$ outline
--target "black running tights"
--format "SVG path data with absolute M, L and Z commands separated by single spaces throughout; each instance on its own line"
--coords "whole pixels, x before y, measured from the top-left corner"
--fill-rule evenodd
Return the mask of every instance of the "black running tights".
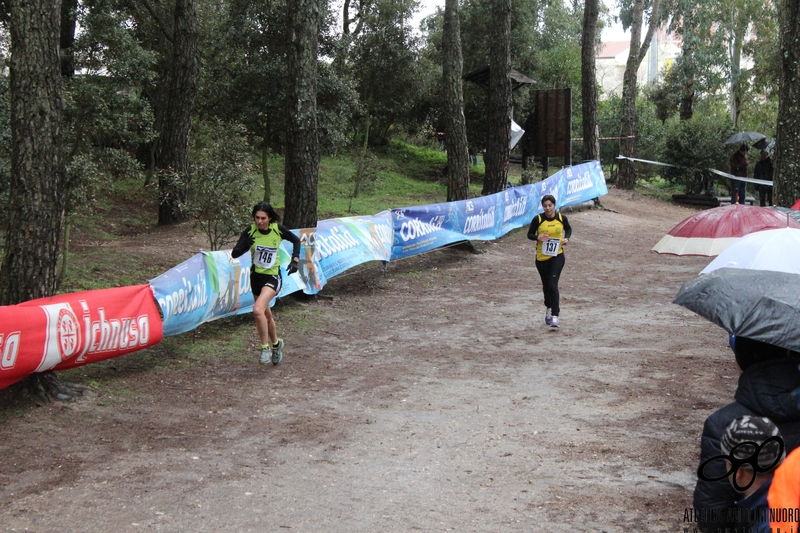
M 535 264 L 541 278 L 544 297 L 545 306 L 551 308 L 553 316 L 558 316 L 560 311 L 559 302 L 559 293 L 558 284 L 561 273 L 565 263 L 565 258 L 563 253 L 555 257 L 544 261 L 536 261 Z

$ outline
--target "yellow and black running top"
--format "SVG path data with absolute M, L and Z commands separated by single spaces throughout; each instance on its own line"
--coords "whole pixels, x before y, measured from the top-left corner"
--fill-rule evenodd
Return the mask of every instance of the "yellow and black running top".
M 543 214 L 539 214 L 534 217 L 526 237 L 537 242 L 536 247 L 536 261 L 545 261 L 563 253 L 563 248 L 561 245 L 561 239 L 565 238 L 570 239 L 573 231 L 567 218 L 558 211 L 552 219 L 548 219 Z M 549 238 L 546 242 L 538 241 L 538 236 L 542 234 L 547 234 Z

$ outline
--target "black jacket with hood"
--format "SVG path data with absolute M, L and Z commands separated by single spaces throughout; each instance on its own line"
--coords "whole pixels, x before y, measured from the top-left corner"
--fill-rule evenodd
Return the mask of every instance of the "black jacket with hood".
M 740 376 L 737 389 L 734 396 L 735 401 L 715 411 L 705 421 L 701 441 L 701 454 L 698 466 L 711 457 L 721 455 L 720 440 L 728 424 L 738 417 L 751 415 L 767 417 L 777 425 L 784 440 L 786 455 L 800 444 L 800 408 L 796 391 L 800 386 L 800 359 L 791 357 L 760 362 L 748 367 Z M 693 505 L 699 517 L 702 509 L 730 509 L 741 496 L 734 490 L 727 478 L 712 483 L 698 478 L 694 492 Z M 724 462 L 715 461 L 703 470 L 706 476 L 712 478 L 724 475 Z M 701 531 L 717 530 L 720 526 L 724 529 L 726 524 L 718 522 L 698 522 Z

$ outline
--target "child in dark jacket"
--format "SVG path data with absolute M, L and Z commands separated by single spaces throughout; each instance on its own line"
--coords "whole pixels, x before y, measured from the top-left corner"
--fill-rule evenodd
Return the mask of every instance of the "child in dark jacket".
M 778 427 L 784 439 L 786 454 L 800 445 L 800 409 L 795 391 L 800 385 L 800 354 L 769 344 L 737 336 L 734 343 L 736 361 L 742 371 L 733 402 L 712 413 L 705 421 L 701 441 L 700 464 L 719 454 L 722 435 L 729 424 L 735 419 L 745 415 L 768 417 Z M 711 482 L 698 477 L 694 492 L 693 505 L 696 510 L 720 510 L 733 508 L 741 496 L 726 479 L 721 479 L 725 472 L 725 466 L 717 461 L 704 469 L 705 477 L 720 480 Z M 712 531 L 725 525 L 718 523 L 705 523 L 701 521 L 698 525 L 701 531 Z

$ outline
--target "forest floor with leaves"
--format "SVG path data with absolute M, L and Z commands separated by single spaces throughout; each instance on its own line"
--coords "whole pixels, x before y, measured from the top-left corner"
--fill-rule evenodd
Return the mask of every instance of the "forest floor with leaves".
M 681 285 L 696 276 L 710 258 L 661 256 L 649 250 L 673 226 L 696 210 L 613 188 L 601 200 L 606 208 L 566 212 L 574 229 L 561 282 L 561 329 L 545 326 L 540 282 L 533 261 L 533 245 L 522 228 L 496 241 L 480 244 L 481 255 L 450 247 L 380 267 L 359 268 L 331 280 L 318 299 L 287 298 L 275 305 L 279 331 L 286 343 L 282 364 L 259 366 L 256 333 L 250 315 L 218 321 L 144 351 L 63 373 L 62 378 L 92 387 L 82 398 L 70 403 L 15 402 L 9 394 L 0 395 L 0 525 L 2 531 L 63 532 L 216 531 L 379 532 L 422 531 L 499 532 L 684 532 L 684 509 L 690 508 L 703 419 L 732 398 L 738 375 L 725 332 L 671 302 Z M 105 243 L 73 242 L 75 254 L 89 246 L 118 249 L 144 263 L 174 267 L 203 245 L 188 225 L 133 234 Z

